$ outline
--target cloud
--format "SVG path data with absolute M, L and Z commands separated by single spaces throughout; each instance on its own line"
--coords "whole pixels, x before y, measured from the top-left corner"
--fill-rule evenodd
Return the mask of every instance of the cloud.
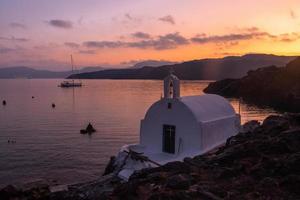
M 71 21 L 56 19 L 48 21 L 46 23 L 54 27 L 66 29 L 70 29 L 73 28 L 73 25 Z
M 209 36 L 205 34 L 196 35 L 195 37 L 191 38 L 191 42 L 201 44 L 212 43 L 230 45 L 230 46 L 238 44 L 239 41 L 242 41 L 254 39 L 261 39 L 270 40 L 276 42 L 292 42 L 297 40 L 300 39 L 300 33 L 292 32 L 294 33 L 286 33 L 278 35 L 275 35 L 261 30 L 255 27 L 251 27 L 253 28 L 244 29 L 245 31 L 241 33 L 233 33 L 221 35 L 211 35 Z
M 297 19 L 297 17 L 295 13 L 291 8 L 289 12 L 291 18 L 293 19 Z
M 293 42 L 299 39 L 300 39 L 300 33 L 292 32 L 294 33 L 288 33 L 282 34 L 276 37 L 277 42 L 278 41 L 285 42 Z
M 275 42 L 292 42 L 300 39 L 300 33 L 287 33 L 278 35 L 274 35 L 270 33 L 261 30 L 256 27 L 251 27 L 240 31 L 226 34 L 216 35 L 198 34 L 191 38 L 187 38 L 183 36 L 178 32 L 165 34 L 165 35 L 154 36 L 146 33 L 140 32 L 133 33 L 132 35 L 135 36 L 135 40 L 131 41 L 115 40 L 117 41 L 87 41 L 83 43 L 84 47 L 93 49 L 110 48 L 127 48 L 148 49 L 161 50 L 174 49 L 184 45 L 193 44 L 205 44 L 212 43 L 216 44 L 220 48 L 229 48 L 233 46 L 238 45 L 241 41 L 254 40 L 263 40 Z
M 136 33 L 132 33 L 131 35 L 136 38 L 143 39 L 147 39 L 151 38 L 150 34 L 142 32 L 134 32 Z
M 117 26 L 123 27 L 127 29 L 135 29 L 141 25 L 143 24 L 143 17 L 141 16 L 136 16 L 129 13 L 127 13 L 120 16 L 116 16 L 112 18 L 113 23 Z
M 152 39 L 139 41 L 135 42 L 128 43 L 129 48 L 130 47 L 133 47 L 143 49 L 153 48 L 157 50 L 173 49 L 179 46 L 188 44 L 189 43 L 188 39 L 187 39 L 182 36 L 177 32 L 175 33 L 171 33 L 161 36 L 160 36 L 156 39 Z
M 175 21 L 173 17 L 174 16 L 168 15 L 163 17 L 162 17 L 157 20 L 159 20 L 170 24 L 175 25 Z
M 259 39 L 265 37 L 269 38 L 273 38 L 277 37 L 266 32 L 258 31 L 256 29 L 252 29 L 247 32 L 243 33 L 233 33 L 222 35 L 215 35 L 207 36 L 206 34 L 196 35 L 195 37 L 191 38 L 191 41 L 195 43 L 205 44 L 206 43 L 220 43 L 237 41 L 255 39 Z
M 132 42 L 112 41 L 87 41 L 83 43 L 83 45 L 89 48 L 116 48 L 123 47 L 128 48 L 149 49 L 163 50 L 168 49 L 173 49 L 179 46 L 188 44 L 189 40 L 186 38 L 182 36 L 177 32 L 175 33 L 170 33 L 165 35 L 159 36 L 155 38 L 136 41 Z
M 94 50 L 79 50 L 78 53 L 83 54 L 96 54 L 96 51 Z
M 12 48 L 2 47 L 0 47 L 0 54 L 4 54 L 8 53 L 13 52 L 16 50 Z
M 125 43 L 120 41 L 87 41 L 83 43 L 83 45 L 89 48 L 116 48 L 121 47 L 125 45 Z
M 124 15 L 125 17 L 126 18 L 129 20 L 134 20 L 134 18 L 128 13 L 127 13 Z
M 3 54 L 14 53 L 15 56 L 15 53 L 22 52 L 20 51 L 26 50 L 24 48 L 18 45 L 15 45 L 15 47 L 7 47 L 0 45 L 0 54 Z
M 13 36 L 9 37 L 4 37 L 0 36 L 0 40 L 3 40 L 17 42 L 26 42 L 30 40 L 26 38 L 18 38 Z
M 15 22 L 13 22 L 9 24 L 10 27 L 15 28 L 23 29 L 27 29 L 27 26 L 21 23 Z
M 261 30 L 257 27 L 253 26 L 254 27 L 250 27 L 242 29 L 241 28 L 242 31 L 251 32 L 258 32 Z
M 80 45 L 76 43 L 72 42 L 65 42 L 64 45 L 68 47 L 73 48 L 75 49 L 80 47 Z

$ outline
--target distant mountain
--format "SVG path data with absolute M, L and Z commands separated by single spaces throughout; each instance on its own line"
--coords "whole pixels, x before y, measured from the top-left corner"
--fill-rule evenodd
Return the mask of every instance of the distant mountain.
M 85 67 L 74 72 L 84 73 L 91 72 L 100 71 L 108 68 L 101 67 L 89 66 L 90 67 Z
M 140 62 L 136 63 L 133 67 L 129 67 L 132 69 L 136 69 L 141 68 L 146 66 L 151 67 L 156 67 L 166 65 L 172 65 L 177 63 L 178 62 L 165 61 L 151 60 L 147 60 L 145 61 Z
M 196 60 L 170 65 L 165 65 L 158 67 L 153 67 L 145 66 L 141 68 L 135 67 L 124 69 L 116 69 L 104 70 L 95 72 L 75 74 L 67 78 L 90 79 L 162 79 L 169 73 L 170 69 L 174 70 L 175 74 L 182 80 L 218 80 L 228 78 L 239 78 L 246 75 L 249 70 L 254 70 L 265 66 L 274 65 L 279 66 L 283 66 L 292 60 L 296 58 L 295 56 L 279 56 L 267 54 L 247 54 L 243 56 L 231 56 L 222 58 L 214 59 L 206 59 Z
M 39 70 L 28 67 L 22 66 L 16 66 L 18 67 L 14 67 L 0 68 L 0 78 L 65 78 L 71 75 L 72 75 L 72 71 L 57 71 L 43 70 Z M 102 70 L 105 68 L 99 67 L 85 67 L 81 69 L 76 71 L 78 73 L 84 73 Z

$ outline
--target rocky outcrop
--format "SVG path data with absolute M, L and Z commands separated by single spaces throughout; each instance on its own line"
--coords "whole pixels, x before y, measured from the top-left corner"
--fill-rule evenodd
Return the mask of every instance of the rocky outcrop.
M 240 79 L 227 79 L 209 84 L 209 86 L 203 92 L 217 94 L 228 97 L 234 97 L 241 98 L 246 101 L 254 104 L 270 106 L 276 109 L 283 110 L 291 112 L 300 112 L 300 58 L 297 58 L 289 63 L 284 67 L 279 68 L 274 66 L 267 67 L 248 72 L 247 76 Z
M 226 144 L 213 153 L 192 158 L 185 158 L 183 162 L 171 162 L 161 167 L 141 170 L 133 175 L 127 183 L 119 184 L 109 197 L 112 199 L 216 199 L 300 199 L 300 194 L 299 190 L 300 186 L 300 115 L 286 115 L 282 116 L 269 116 L 259 127 L 255 121 L 249 127 L 257 126 L 228 139 Z
M 18 187 L 11 185 L 5 187 L 0 190 L 0 200 L 92 200 L 107 199 L 109 194 L 110 194 L 116 186 L 120 184 L 120 179 L 112 174 L 101 177 L 97 180 L 85 183 L 81 183 L 72 185 L 64 185 L 50 186 L 46 184 L 42 184 L 40 183 L 32 185 L 29 187 Z
M 168 163 L 160 167 L 154 168 L 144 169 L 133 174 L 130 178 L 128 182 L 123 182 L 111 173 L 95 181 L 77 185 L 49 187 L 43 184 L 27 189 L 22 189 L 12 186 L 8 186 L 0 190 L 0 199 L 3 200 L 35 200 L 39 199 L 56 200 L 85 200 L 108 199 L 183 199 L 203 199 L 208 200 L 233 199 L 300 199 L 300 114 L 286 114 L 282 116 L 269 116 L 261 125 L 256 121 L 248 122 L 244 127 L 241 133 L 228 139 L 225 145 L 205 155 L 197 156 L 193 158 L 185 158 L 183 162 L 178 161 Z M 107 173 L 113 171 L 112 164 L 107 169 Z M 114 163 L 114 158 L 112 158 L 110 163 Z

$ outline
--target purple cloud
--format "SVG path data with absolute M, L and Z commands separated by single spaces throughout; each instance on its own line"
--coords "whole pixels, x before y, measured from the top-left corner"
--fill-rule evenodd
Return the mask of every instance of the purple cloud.
M 116 48 L 124 46 L 125 43 L 120 41 L 87 41 L 83 43 L 83 45 L 89 48 Z
M 75 49 L 80 47 L 80 45 L 76 43 L 72 42 L 65 42 L 64 45 L 68 47 L 73 48 Z
M 46 23 L 54 27 L 66 29 L 70 29 L 73 28 L 73 25 L 71 21 L 56 19 L 48 21 Z
M 163 22 L 170 23 L 168 24 L 175 25 L 175 21 L 173 17 L 174 16 L 168 15 L 163 17 L 162 17 L 157 20 L 159 20 Z
M 15 50 L 15 49 L 3 47 L 0 47 L 0 54 L 4 54 L 12 52 L 16 51 Z
M 229 47 L 240 44 L 238 42 L 253 39 L 264 39 L 273 41 L 278 42 L 291 42 L 300 39 L 300 33 L 289 33 L 278 35 L 274 35 L 267 32 L 261 31 L 257 27 L 245 28 L 243 32 L 232 33 L 221 35 L 213 35 L 199 34 L 191 38 L 187 38 L 181 35 L 177 32 L 158 36 L 152 36 L 146 33 L 140 32 L 133 33 L 132 35 L 136 36 L 137 40 L 133 41 L 119 41 L 121 40 L 113 41 L 87 41 L 83 43 L 84 47 L 97 49 L 102 48 L 126 48 L 149 49 L 161 50 L 174 49 L 180 46 L 187 45 L 192 43 L 197 44 L 201 44 L 214 43 L 222 47 Z
M 10 27 L 15 28 L 23 29 L 27 29 L 27 26 L 21 23 L 15 22 L 13 22 L 9 24 Z
M 291 8 L 289 12 L 291 18 L 293 19 L 297 19 L 297 17 L 295 13 Z
M 89 48 L 116 48 L 121 47 L 145 49 L 154 49 L 159 50 L 172 49 L 182 45 L 185 45 L 189 43 L 189 40 L 185 38 L 178 33 L 170 33 L 165 35 L 159 36 L 158 37 L 154 39 L 150 39 L 140 40 L 133 42 L 112 41 L 88 41 L 83 43 L 83 45 Z
M 96 54 L 96 51 L 94 50 L 81 50 L 79 51 L 78 52 L 78 53 L 83 54 Z
M 4 40 L 18 42 L 26 42 L 30 40 L 26 38 L 18 38 L 13 36 L 9 37 L 4 37 L 0 36 L 0 40 Z
M 151 35 L 147 33 L 141 32 L 134 32 L 136 33 L 132 33 L 131 35 L 136 38 L 143 39 L 147 39 L 151 38 Z
M 230 43 L 236 41 L 236 42 L 245 40 L 256 39 L 270 39 L 274 41 L 288 42 L 295 41 L 299 39 L 300 39 L 300 34 L 298 33 L 289 33 L 278 35 L 274 35 L 267 32 L 261 31 L 257 28 L 255 27 L 251 27 L 253 28 L 249 28 L 247 32 L 241 33 L 234 33 L 222 35 L 214 35 L 208 36 L 205 34 L 197 35 L 191 39 L 192 42 L 201 44 L 210 43 Z

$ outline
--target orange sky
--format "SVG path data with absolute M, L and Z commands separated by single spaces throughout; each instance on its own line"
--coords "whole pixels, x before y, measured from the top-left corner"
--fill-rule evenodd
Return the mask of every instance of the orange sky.
M 0 67 L 23 65 L 46 69 L 63 70 L 69 68 L 69 55 L 73 54 L 76 64 L 80 66 L 102 65 L 103 66 L 124 67 L 124 62 L 133 62 L 151 59 L 160 60 L 181 61 L 211 57 L 223 57 L 229 55 L 239 55 L 247 53 L 270 53 L 284 55 L 300 55 L 300 0 L 212 0 L 208 1 L 200 0 L 113 0 L 53 0 L 49 1 L 31 0 L 22 1 L 18 0 L 1 0 L 0 5 Z

